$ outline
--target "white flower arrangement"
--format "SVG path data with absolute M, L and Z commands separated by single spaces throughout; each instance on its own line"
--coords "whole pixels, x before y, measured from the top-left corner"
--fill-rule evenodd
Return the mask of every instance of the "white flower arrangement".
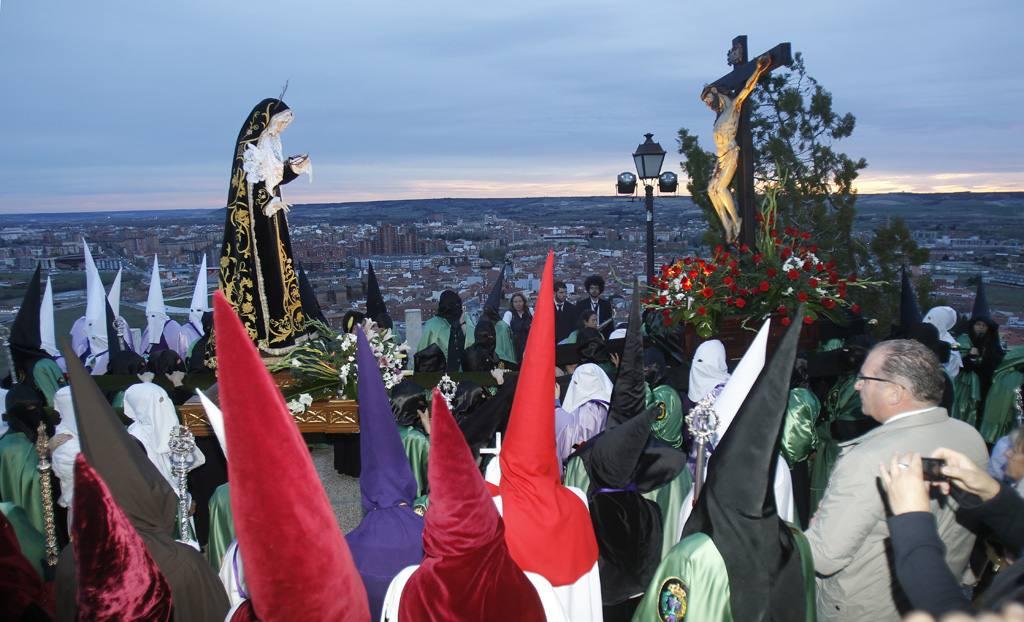
M 298 347 L 273 370 L 277 371 L 287 369 L 297 381 L 292 387 L 292 391 L 309 391 L 322 399 L 329 397 L 352 399 L 356 398 L 358 366 L 356 362 L 357 339 L 354 333 L 335 334 L 324 326 L 319 329 L 321 336 Z M 393 332 L 389 329 L 381 329 L 371 320 L 365 320 L 361 325 L 374 357 L 378 363 L 385 386 L 389 389 L 402 382 L 402 368 L 408 347 L 406 343 L 396 344 Z M 303 402 L 303 395 L 310 404 L 313 399 L 307 392 L 286 404 L 293 413 L 303 413 L 308 405 Z

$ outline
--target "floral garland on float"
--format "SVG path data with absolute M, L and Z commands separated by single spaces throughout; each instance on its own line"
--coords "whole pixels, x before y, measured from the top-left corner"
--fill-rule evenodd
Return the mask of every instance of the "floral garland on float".
M 326 399 L 342 399 L 355 400 L 357 396 L 356 334 L 352 333 L 339 333 L 322 322 L 309 321 L 306 328 L 316 331 L 309 340 L 294 349 L 271 367 L 271 371 L 289 371 L 295 382 L 282 388 L 289 410 L 294 414 L 300 414 L 306 411 L 314 401 Z M 396 344 L 396 336 L 391 329 L 381 329 L 369 318 L 360 325 L 379 364 L 385 386 L 388 390 L 400 383 L 403 377 L 402 369 L 408 348 L 406 343 Z
M 742 317 L 741 327 L 755 332 L 763 320 L 774 314 L 781 316 L 781 324 L 786 327 L 790 322 L 789 315 L 802 302 L 805 306 L 804 324 L 813 324 L 821 315 L 841 323 L 840 310 L 846 308 L 856 314 L 861 309 L 847 297 L 851 288 L 869 289 L 878 286 L 880 282 L 859 279 L 855 273 L 841 275 L 834 261 L 815 244 L 811 233 L 786 226 L 781 232 L 776 228 L 777 189 L 769 189 L 757 215 L 758 231 L 754 248 L 745 244 L 717 245 L 711 258 L 690 256 L 663 266 L 650 285 L 645 307 L 661 312 L 665 326 L 680 323 L 692 325 L 698 337 L 706 339 L 718 334 L 720 322 L 727 317 Z

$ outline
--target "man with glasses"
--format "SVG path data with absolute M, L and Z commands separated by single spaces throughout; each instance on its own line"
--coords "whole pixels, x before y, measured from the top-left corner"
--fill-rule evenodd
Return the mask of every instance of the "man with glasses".
M 887 502 L 878 484 L 879 464 L 888 464 L 893 455 L 915 452 L 928 457 L 938 447 L 952 448 L 982 466 L 988 461 L 985 443 L 973 427 L 949 417 L 939 405 L 944 387 L 942 367 L 934 353 L 918 341 L 891 339 L 873 348 L 859 371 L 856 384 L 864 414 L 882 424 L 862 436 L 840 444 L 841 451 L 824 496 L 806 534 L 812 550 L 817 578 L 817 609 L 819 620 L 898 620 L 908 606 L 894 578 L 888 551 Z M 931 506 L 946 553 L 945 560 L 956 577 L 965 571 L 975 536 L 955 520 L 956 503 L 948 498 L 941 507 L 934 499 Z

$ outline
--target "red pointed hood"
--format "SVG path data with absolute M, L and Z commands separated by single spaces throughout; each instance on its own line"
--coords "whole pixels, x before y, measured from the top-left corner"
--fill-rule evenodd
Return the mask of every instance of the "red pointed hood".
M 475 620 L 498 619 L 543 621 L 545 617 L 539 597 L 535 589 L 510 555 L 504 540 L 503 522 L 484 485 L 483 480 L 462 434 L 440 393 L 434 389 L 428 475 L 430 486 L 430 503 L 426 512 L 423 536 L 424 559 L 402 590 L 398 622 L 417 622 L 421 620 Z
M 246 579 L 258 619 L 266 622 L 281 620 L 369 621 L 367 595 L 306 446 L 282 396 L 256 350 L 249 335 L 222 292 L 214 294 L 214 312 L 219 391 L 227 441 L 231 504 L 239 547 L 245 566 Z
M 510 417 L 500 454 L 501 479 L 499 489 L 502 499 L 507 544 L 513 557 L 522 569 L 540 574 L 556 586 L 572 584 L 592 568 L 598 557 L 598 550 L 589 513 L 583 501 L 562 485 L 554 432 L 554 358 L 553 253 L 549 252 L 544 269 L 534 318 L 532 322 Z
M 78 590 L 78 619 L 99 621 L 142 620 L 157 622 L 171 620 L 172 598 L 170 587 L 125 513 L 117 504 L 103 480 L 80 452 L 75 459 L 72 541 L 77 564 Z

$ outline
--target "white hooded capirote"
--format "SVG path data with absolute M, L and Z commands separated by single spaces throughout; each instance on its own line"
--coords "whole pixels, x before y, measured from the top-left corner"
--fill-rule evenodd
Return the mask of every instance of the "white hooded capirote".
M 767 319 L 764 323 L 731 375 L 713 405 L 717 419 L 716 428 L 710 442 L 711 453 L 724 436 L 744 401 L 756 382 L 766 363 L 768 340 L 771 319 Z M 789 522 L 793 522 L 795 518 L 792 481 L 788 466 L 780 454 L 777 458 L 775 473 L 774 492 L 779 516 Z M 692 488 L 682 506 L 680 529 L 684 526 L 692 510 L 694 490 Z
M 692 402 L 697 403 L 719 385 L 725 383 L 729 378 L 725 348 L 720 340 L 710 340 L 702 343 L 695 351 L 690 370 L 687 396 Z
M 94 357 L 108 351 L 106 323 L 106 311 L 107 299 L 101 279 L 87 242 L 82 238 L 85 265 L 87 292 L 87 301 L 85 317 L 85 332 L 88 342 L 87 352 Z
M 962 357 L 957 349 L 958 343 L 950 332 L 956 324 L 958 318 L 957 313 L 953 308 L 946 306 L 938 306 L 929 310 L 921 321 L 934 325 L 938 332 L 940 340 L 952 346 L 949 360 L 943 365 L 950 378 L 955 378 L 963 366 Z
M 204 409 L 208 422 L 216 437 L 226 460 L 227 454 L 226 439 L 223 414 L 219 407 L 200 390 L 196 388 L 196 392 Z
M 40 308 L 40 347 L 48 354 L 56 359 L 62 356 L 56 345 L 54 309 L 52 283 L 48 275 Z
M 177 492 L 177 480 L 173 473 L 169 443 L 173 429 L 180 424 L 171 399 L 164 389 L 154 383 L 140 383 L 131 386 L 124 392 L 124 415 L 133 421 L 128 428 L 128 432 L 142 443 L 150 460 L 171 486 Z M 189 471 L 205 464 L 205 457 L 197 446 L 193 452 L 193 461 Z
M 207 259 L 204 253 L 201 265 L 196 278 L 196 282 L 190 306 L 189 317 L 189 322 L 198 332 L 203 336 L 202 317 L 204 313 L 210 310 L 208 302 Z
M 147 319 L 147 343 L 151 345 L 160 343 L 164 330 L 164 326 L 170 318 L 167 314 L 160 281 L 158 256 L 154 256 L 154 261 L 152 269 L 145 312 Z
M 120 316 L 119 312 L 121 288 L 122 269 L 119 267 L 118 271 L 107 295 L 107 299 L 115 318 Z
M 596 400 L 608 405 L 613 389 L 613 384 L 604 371 L 596 364 L 589 363 L 578 366 L 574 371 L 570 382 L 566 390 L 565 398 L 562 402 L 562 409 L 571 412 L 586 402 Z

